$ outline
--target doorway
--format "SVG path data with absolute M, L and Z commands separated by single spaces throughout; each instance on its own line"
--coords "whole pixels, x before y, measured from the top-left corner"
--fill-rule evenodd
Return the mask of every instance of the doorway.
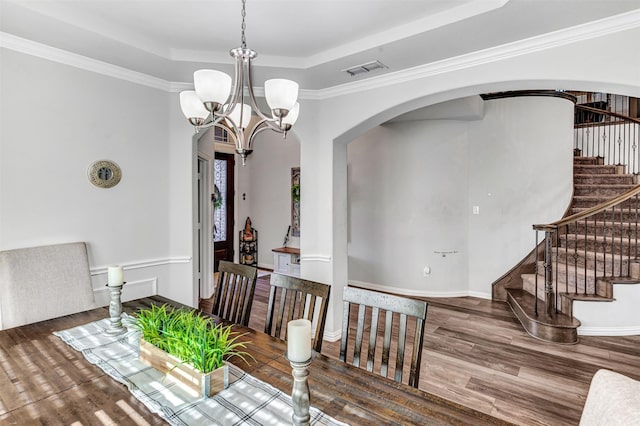
M 218 272 L 218 267 L 220 260 L 225 260 L 233 262 L 234 254 L 234 240 L 233 236 L 234 222 L 234 170 L 235 162 L 234 155 L 220 152 L 216 152 L 214 161 L 213 172 L 213 191 L 211 198 L 213 208 L 214 262 L 214 272 Z

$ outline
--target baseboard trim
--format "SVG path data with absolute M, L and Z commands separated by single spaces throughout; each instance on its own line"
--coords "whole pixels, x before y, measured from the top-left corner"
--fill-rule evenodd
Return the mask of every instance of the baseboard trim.
M 631 326 L 627 327 L 578 327 L 578 336 L 619 336 L 640 335 L 640 326 Z
M 306 254 L 300 256 L 300 261 L 303 262 L 313 261 L 324 262 L 330 262 L 332 258 L 330 255 L 316 254 Z
M 454 297 L 473 297 L 487 299 L 491 300 L 491 294 L 489 293 L 466 290 L 458 291 L 443 292 L 425 291 L 388 286 L 376 284 L 355 280 L 349 280 L 350 285 L 368 289 L 398 294 L 406 296 L 425 297 L 441 298 Z
M 331 342 L 335 342 L 340 340 L 341 339 L 341 335 L 342 329 L 334 331 L 329 331 L 325 330 L 323 336 L 323 340 L 325 340 Z
M 271 271 L 275 270 L 274 269 L 274 265 L 273 264 L 259 263 L 258 263 L 257 267 L 261 269 L 267 269 Z

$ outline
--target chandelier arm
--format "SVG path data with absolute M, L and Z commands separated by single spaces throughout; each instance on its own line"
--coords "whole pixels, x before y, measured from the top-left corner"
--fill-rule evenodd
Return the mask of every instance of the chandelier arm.
M 210 113 L 209 117 L 207 117 L 203 123 L 196 126 L 195 126 L 197 130 L 200 129 L 207 129 L 214 126 L 219 124 L 225 117 L 225 116 L 216 115 L 214 118 L 213 113 Z
M 238 146 L 238 140 L 236 134 L 230 127 L 225 124 L 221 122 L 215 125 L 219 127 L 226 131 L 228 136 L 232 138 L 236 147 Z
M 237 105 L 240 92 L 243 91 L 244 81 L 242 69 L 242 57 L 235 57 L 235 70 L 234 87 L 232 92 L 232 96 L 227 105 L 226 112 L 222 108 L 219 113 L 215 113 L 216 116 L 221 118 L 228 118 L 231 112 L 235 107 Z
M 284 133 L 287 131 L 278 125 L 279 119 L 269 119 L 271 120 L 266 120 L 265 123 L 270 129 L 279 133 Z
M 251 59 L 249 59 L 247 63 L 247 83 L 249 95 L 251 102 L 260 118 L 266 121 L 275 121 L 276 119 L 268 116 L 263 113 L 258 106 L 253 89 L 253 83 L 252 78 Z
M 251 143 L 247 143 L 246 146 L 241 145 L 245 142 L 244 129 L 241 127 L 239 127 L 231 120 L 226 121 L 227 124 L 222 123 L 218 125 L 224 128 L 233 138 L 236 151 L 239 154 L 243 157 L 243 165 L 244 165 L 246 157 L 251 151 L 250 147 Z
M 268 122 L 269 121 L 262 120 L 253 128 L 249 136 L 249 141 L 248 146 L 251 147 L 253 146 L 253 141 L 255 137 L 256 136 L 263 131 L 271 129 L 272 130 Z M 285 133 L 281 130 L 279 129 L 275 130 L 281 133 Z

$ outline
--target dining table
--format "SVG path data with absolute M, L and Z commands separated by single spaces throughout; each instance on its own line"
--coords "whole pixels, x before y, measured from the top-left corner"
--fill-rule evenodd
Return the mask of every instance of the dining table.
M 67 346 L 51 333 L 109 317 L 108 307 L 103 307 L 40 322 L 0 331 L 0 424 L 89 425 L 95 424 L 138 425 L 165 424 L 164 420 L 150 411 L 132 395 L 125 386 L 117 382 L 86 360 L 82 354 Z M 309 369 L 310 404 L 337 420 L 353 425 L 501 425 L 510 423 L 427 392 L 372 373 L 321 353 L 314 353 Z M 245 372 L 290 395 L 293 384 L 292 368 L 285 356 L 286 342 L 257 330 L 235 324 L 232 329 L 242 335 L 242 340 L 246 342 L 247 361 L 237 358 L 229 361 Z M 123 303 L 123 311 L 132 314 L 141 308 L 166 304 L 179 307 L 183 305 L 160 296 L 152 296 Z M 224 322 L 215 317 L 215 322 Z

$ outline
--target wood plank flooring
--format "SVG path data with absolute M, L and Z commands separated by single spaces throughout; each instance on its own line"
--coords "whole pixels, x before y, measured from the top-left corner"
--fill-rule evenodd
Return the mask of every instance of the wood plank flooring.
M 511 422 L 526 425 L 578 425 L 592 376 L 600 368 L 610 369 L 640 380 L 640 336 L 616 337 L 580 337 L 579 343 L 574 345 L 559 345 L 539 341 L 526 334 L 506 303 L 468 297 L 427 299 L 429 304 L 420 383 L 420 389 Z M 249 327 L 263 331 L 269 285 L 267 276 L 258 280 Z M 325 342 L 322 351 L 325 355 L 338 358 L 339 342 Z M 202 300 L 201 308 L 207 310 L 209 300 Z

